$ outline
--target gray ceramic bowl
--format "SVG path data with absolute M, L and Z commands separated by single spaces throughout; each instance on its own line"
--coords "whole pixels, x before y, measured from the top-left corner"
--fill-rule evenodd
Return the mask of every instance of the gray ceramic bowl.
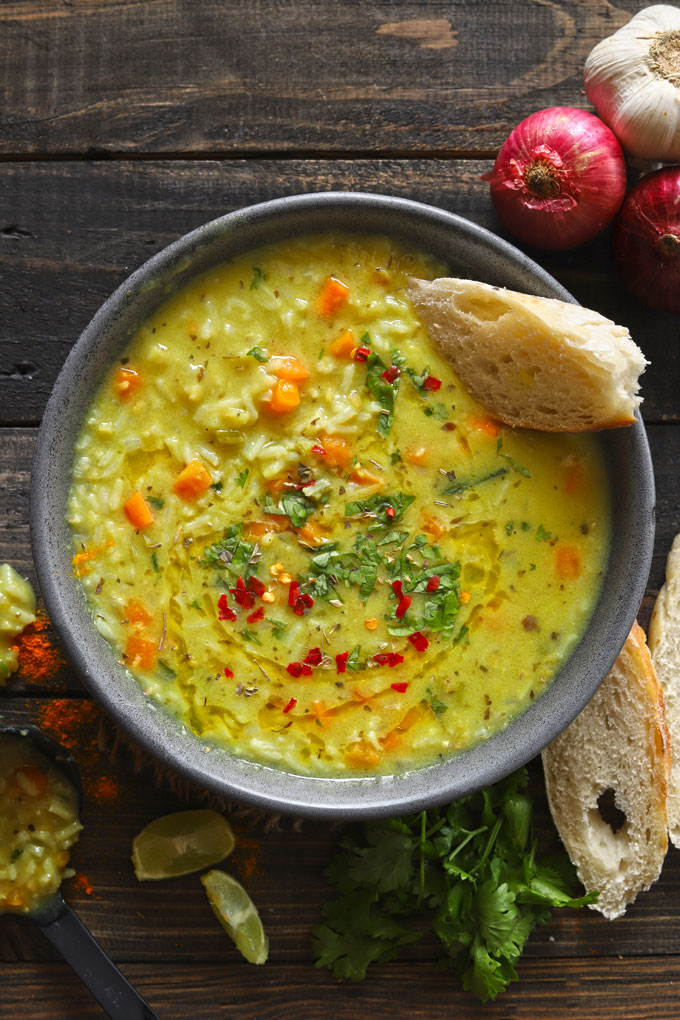
M 199 272 L 263 243 L 304 233 L 337 230 L 386 233 L 430 251 L 449 265 L 452 273 L 544 296 L 573 300 L 563 288 L 528 257 L 483 229 L 455 215 L 422 204 L 370 194 L 326 193 L 280 199 L 233 212 L 184 236 L 144 264 L 104 304 L 73 348 L 57 381 L 45 413 L 36 448 L 31 493 L 31 520 L 34 557 L 44 601 L 70 660 L 93 695 L 134 740 L 167 765 L 199 785 L 265 809 L 302 815 L 341 818 L 393 815 L 445 803 L 497 780 L 533 757 L 571 722 L 590 698 L 618 655 L 638 610 L 651 562 L 654 526 L 654 484 L 649 451 L 642 423 L 601 434 L 614 498 L 613 547 L 601 598 L 580 644 L 548 689 L 516 720 L 488 741 L 444 762 L 397 776 L 335 779 L 302 777 L 240 760 L 217 748 L 206 754 L 205 743 L 146 699 L 139 685 L 116 662 L 110 646 L 96 633 L 81 590 L 71 571 L 71 540 L 65 516 L 74 443 L 93 391 L 136 329 L 170 294 Z

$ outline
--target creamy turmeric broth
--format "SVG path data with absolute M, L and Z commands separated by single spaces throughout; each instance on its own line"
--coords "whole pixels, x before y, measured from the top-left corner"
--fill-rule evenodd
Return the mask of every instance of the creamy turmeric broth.
M 402 771 L 460 751 L 501 729 L 543 690 L 580 638 L 598 595 L 608 549 L 608 495 L 598 446 L 591 437 L 510 430 L 493 421 L 466 393 L 444 359 L 433 349 L 405 293 L 408 276 L 437 277 L 446 267 L 381 237 L 360 238 L 333 234 L 272 245 L 207 272 L 162 307 L 138 332 L 94 399 L 76 446 L 70 502 L 75 571 L 88 597 L 96 626 L 147 693 L 205 740 L 225 746 L 241 757 L 303 773 L 330 775 Z

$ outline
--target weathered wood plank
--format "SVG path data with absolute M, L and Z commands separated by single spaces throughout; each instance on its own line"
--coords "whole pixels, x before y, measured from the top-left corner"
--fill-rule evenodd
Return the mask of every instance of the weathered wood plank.
M 0 295 L 0 423 L 37 423 L 67 352 L 99 306 L 124 278 L 154 253 L 190 229 L 232 209 L 274 197 L 312 191 L 357 190 L 403 196 L 437 205 L 499 232 L 482 175 L 492 165 L 486 160 L 340 160 L 334 161 L 239 160 L 233 161 L 0 164 L 0 271 L 4 280 Z M 677 317 L 654 314 L 624 292 L 614 270 L 608 233 L 578 252 L 555 254 L 529 252 L 583 303 L 627 325 L 652 363 L 642 380 L 647 421 L 680 419 L 677 389 L 680 367 Z
M 407 968 L 391 963 L 360 984 L 339 983 L 329 974 L 301 964 L 279 968 L 268 965 L 258 968 L 226 958 L 222 964 L 127 964 L 124 973 L 165 1020 L 228 1020 L 315 1020 L 330 1013 L 339 1020 L 406 1018 L 413 1020 L 447 1020 L 456 1015 L 472 1020 L 561 1020 L 606 1016 L 616 1020 L 677 1020 L 678 960 L 664 957 L 622 961 L 614 956 L 606 960 L 524 961 L 519 966 L 519 981 L 493 1003 L 482 1004 L 453 985 L 450 976 L 430 963 Z M 97 1020 L 103 1014 L 77 979 L 60 963 L 44 963 L 38 966 L 22 964 L 4 965 L 0 1004 L 5 1006 L 7 1017 L 25 1016 L 29 1007 L 31 1020 Z
M 148 762 L 139 763 L 123 743 L 112 753 L 114 738 L 110 726 L 100 730 L 99 723 L 72 713 L 68 743 L 81 767 L 85 790 L 84 831 L 72 857 L 79 879 L 65 883 L 65 894 L 110 954 L 122 962 L 158 961 L 201 962 L 237 959 L 212 914 L 196 875 L 166 882 L 138 883 L 130 861 L 132 840 L 145 824 L 160 815 L 209 801 L 196 788 L 178 793 L 175 776 L 155 772 Z M 224 866 L 246 884 L 258 905 L 269 934 L 273 965 L 311 961 L 310 937 L 332 892 L 323 873 L 343 828 L 325 823 L 283 819 L 272 829 L 270 816 L 236 807 L 230 813 L 237 836 L 237 850 Z M 612 923 L 591 911 L 558 910 L 547 925 L 535 931 L 525 951 L 528 958 L 674 955 L 680 955 L 680 853 L 670 850 L 661 879 L 629 909 L 625 917 Z M 55 959 L 54 954 L 34 929 L 21 918 L 0 919 L 0 961 Z M 543 849 L 558 847 L 556 834 L 548 813 L 539 760 L 530 764 L 531 788 L 536 807 L 536 829 Z M 44 723 L 43 702 L 0 699 L 0 713 L 5 724 Z M 437 959 L 441 954 L 437 940 L 431 935 L 405 953 L 404 960 L 412 963 Z M 114 781 L 112 790 L 101 787 L 104 775 Z M 89 894 L 83 887 L 85 878 L 92 889 Z
M 646 0 L 627 0 L 614 6 L 597 0 L 514 0 L 475 0 L 450 6 L 415 0 L 394 5 L 387 0 L 361 2 L 256 0 L 248 4 L 210 0 L 194 3 L 171 0 L 132 0 L 126 3 L 94 0 L 4 0 L 1 13 L 0 56 L 6 87 L 0 122 L 0 152 L 13 154 L 57 152 L 82 153 L 94 148 L 126 152 L 251 152 L 328 150 L 483 152 L 495 151 L 516 122 L 536 108 L 552 104 L 583 106 L 582 67 L 590 48 L 646 5 Z

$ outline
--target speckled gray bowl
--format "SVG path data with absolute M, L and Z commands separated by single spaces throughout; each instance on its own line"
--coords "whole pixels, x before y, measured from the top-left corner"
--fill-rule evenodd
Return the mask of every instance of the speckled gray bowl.
M 272 811 L 335 818 L 393 815 L 447 802 L 497 780 L 530 759 L 567 726 L 587 702 L 615 660 L 639 608 L 651 561 L 654 527 L 654 483 L 643 423 L 601 434 L 614 496 L 613 546 L 602 596 L 580 644 L 548 689 L 520 717 L 488 741 L 442 763 L 397 776 L 335 779 L 303 777 L 241 760 L 216 747 L 206 754 L 206 744 L 149 701 L 133 678 L 116 663 L 111 647 L 96 633 L 82 592 L 71 571 L 71 540 L 67 523 L 67 498 L 75 438 L 95 389 L 137 327 L 174 291 L 206 268 L 270 241 L 306 233 L 339 230 L 385 233 L 419 246 L 448 263 L 453 273 L 545 296 L 573 300 L 555 280 L 519 251 L 473 223 L 438 209 L 410 201 L 368 194 L 321 193 L 276 200 L 231 213 L 182 237 L 136 271 L 104 304 L 70 353 L 47 406 L 35 452 L 31 498 L 32 540 L 36 567 L 46 607 L 74 667 L 95 697 L 132 738 L 165 764 L 201 786 Z

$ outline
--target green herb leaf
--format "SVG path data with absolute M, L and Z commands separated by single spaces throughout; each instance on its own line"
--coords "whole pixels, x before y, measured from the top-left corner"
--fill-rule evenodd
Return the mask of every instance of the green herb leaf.
M 237 485 L 243 489 L 244 488 L 250 473 L 249 468 L 246 468 L 238 474 L 235 478 Z
M 442 495 L 447 495 L 458 494 L 482 484 L 495 478 L 500 477 L 508 473 L 509 468 L 500 468 L 486 475 L 476 479 L 465 481 L 456 481 L 451 485 L 442 490 Z
M 369 514 L 376 517 L 379 524 L 383 526 L 395 524 L 401 519 L 406 509 L 415 501 L 415 496 L 400 492 L 388 495 L 377 494 L 369 499 L 360 501 L 352 501 L 345 504 L 345 517 L 351 517 L 360 514 Z M 387 507 L 394 511 L 394 516 L 385 513 Z
M 448 707 L 436 697 L 429 687 L 426 691 L 426 699 L 428 703 L 437 717 L 441 716 L 445 711 L 446 713 Z
M 155 573 L 160 573 L 160 569 L 159 565 L 156 551 L 154 551 L 151 556 L 151 560 L 153 569 Z
M 265 497 L 264 508 L 266 513 L 288 517 L 294 527 L 303 527 L 311 514 L 316 508 L 315 502 L 301 491 L 283 492 L 279 503 L 275 502 L 268 492 Z
M 226 570 L 235 577 L 242 575 L 245 581 L 252 575 L 257 573 L 257 555 L 255 545 L 242 539 L 243 528 L 241 524 L 236 524 L 226 529 L 223 539 L 219 542 L 204 548 L 203 555 L 199 562 L 203 565 L 209 565 Z
M 263 268 L 259 265 L 253 266 L 253 275 L 249 290 L 257 289 L 267 278 Z
M 367 363 L 366 385 L 375 401 L 379 403 L 382 410 L 378 415 L 377 430 L 380 435 L 386 437 L 389 433 L 391 428 L 395 401 L 399 383 L 399 375 L 390 385 L 382 376 L 387 367 L 380 357 L 373 352 L 367 358 Z
M 551 532 L 547 531 L 541 523 L 538 527 L 536 534 L 536 539 L 539 541 L 549 541 L 552 536 Z
M 162 660 L 158 660 L 158 672 L 162 675 L 164 679 L 168 680 L 175 679 L 177 675 L 176 671 L 170 667 L 167 663 Z
M 162 498 L 154 496 L 146 496 L 146 501 L 153 507 L 157 510 L 161 510 L 164 506 L 165 502 Z
M 246 356 L 250 356 L 259 362 L 264 363 L 268 362 L 269 358 L 268 352 L 264 350 L 257 346 L 253 346 L 247 353 L 246 351 Z M 252 284 L 250 289 L 253 289 Z
M 262 643 L 258 636 L 249 628 L 245 628 L 240 631 L 241 636 L 243 637 L 244 641 L 251 642 L 259 646 L 261 646 Z

